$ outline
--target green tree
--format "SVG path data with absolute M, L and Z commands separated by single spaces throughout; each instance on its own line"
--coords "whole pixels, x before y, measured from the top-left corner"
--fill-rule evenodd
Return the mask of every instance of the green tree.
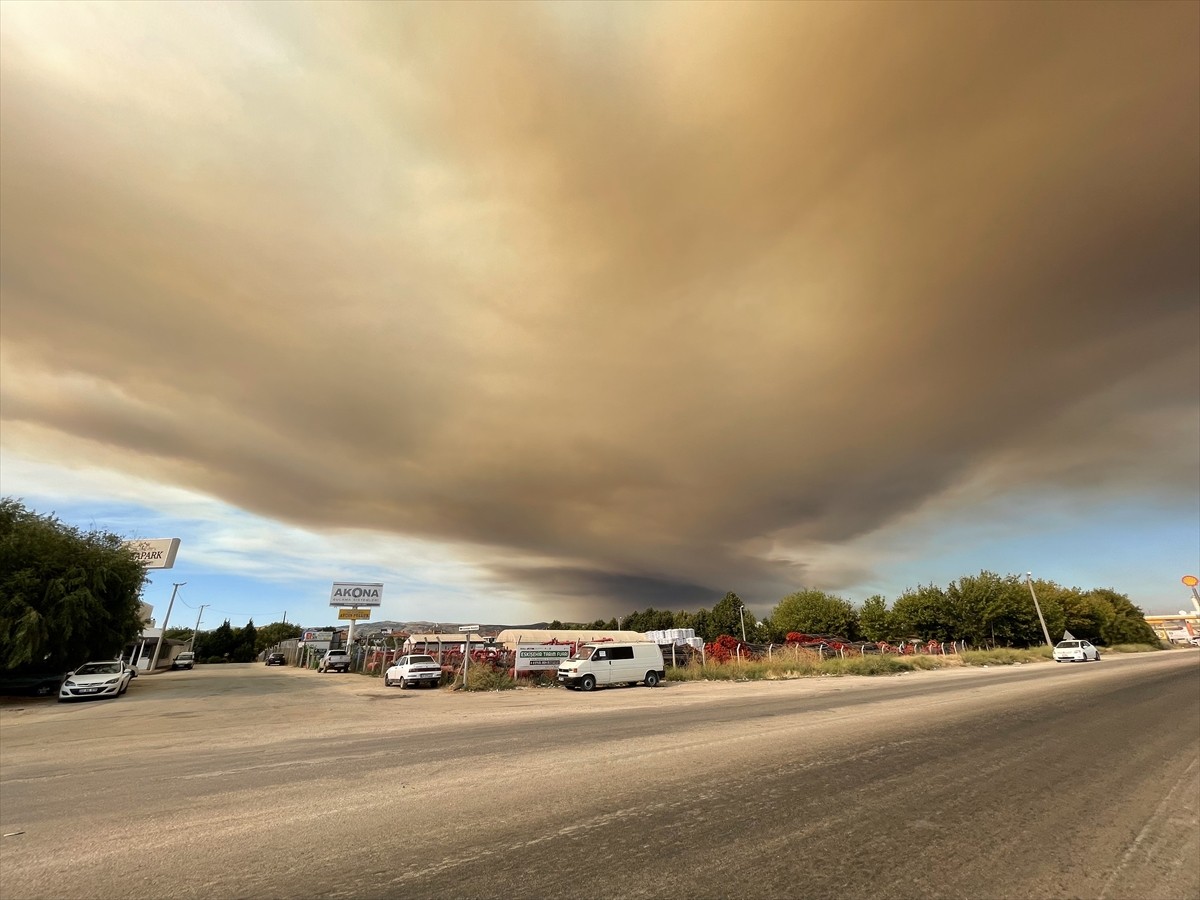
M 1064 611 L 1065 620 L 1064 627 L 1074 637 L 1090 641 L 1095 644 L 1103 643 L 1103 633 L 1116 616 L 1110 602 L 1092 593 L 1087 593 L 1077 588 L 1063 588 L 1057 598 Z
M 254 660 L 256 655 L 257 631 L 251 618 L 244 627 L 236 632 L 234 648 L 230 655 L 233 662 L 250 662 Z
M 275 622 L 264 626 L 258 629 L 255 648 L 257 652 L 261 652 L 277 645 L 287 640 L 299 638 L 303 630 L 301 626 L 295 624 L 280 622 Z
M 1101 638 L 1106 645 L 1129 643 L 1138 643 L 1158 645 L 1159 641 L 1153 630 L 1145 620 L 1143 611 L 1133 603 L 1127 596 L 1112 589 L 1093 589 L 1087 596 L 1094 602 L 1106 604 L 1111 611 L 1111 618 L 1101 626 Z
M 141 632 L 141 592 L 146 579 L 145 570 L 117 535 L 98 531 L 82 532 L 52 517 L 35 514 L 14 498 L 0 499 L 0 670 L 29 669 L 62 670 L 90 659 L 113 658 Z
M 834 635 L 855 639 L 858 633 L 858 616 L 852 604 L 843 598 L 816 589 L 807 589 L 789 595 L 780 600 L 768 619 L 768 630 L 773 641 L 784 641 L 789 632 L 797 632 Z
M 167 639 L 175 640 L 190 641 L 193 633 L 193 629 L 189 627 L 173 627 L 165 630 L 164 637 Z
M 715 640 L 722 632 L 717 628 L 710 626 L 709 612 L 705 607 L 688 614 L 685 621 L 689 624 L 678 626 L 692 628 L 697 636 L 701 638 L 707 643 Z
M 931 584 L 907 590 L 896 600 L 892 608 L 893 620 L 898 638 L 918 637 L 924 640 L 936 639 L 942 641 L 951 641 L 955 639 L 948 625 L 947 603 L 944 590 Z
M 702 609 L 697 615 L 703 614 L 703 630 L 699 627 L 695 628 L 697 636 L 702 637 L 707 642 L 712 642 L 722 635 L 726 635 L 741 638 L 742 633 L 741 624 L 743 614 L 747 625 L 747 638 L 754 623 L 754 618 L 748 611 L 741 613 L 744 605 L 737 593 L 729 592 L 709 611 Z
M 938 640 L 964 640 L 973 646 L 996 645 L 1026 646 L 1045 642 L 1027 584 L 1017 575 L 1002 576 L 982 570 L 977 576 L 965 576 L 950 583 L 945 592 L 945 633 L 951 635 Z M 1063 617 L 1058 596 L 1062 589 L 1048 582 L 1037 586 L 1040 602 L 1049 632 L 1052 636 L 1061 636 Z
M 860 634 L 864 639 L 875 642 L 895 640 L 898 636 L 894 633 L 895 629 L 891 614 L 887 607 L 885 598 L 880 595 L 873 595 L 864 602 L 858 614 Z
M 197 658 L 202 659 L 217 657 L 227 658 L 231 656 L 236 647 L 235 634 L 227 618 L 220 626 L 214 630 L 197 634 L 194 644 L 194 648 Z
M 1012 594 L 1012 605 L 1006 621 L 997 620 L 997 633 L 1003 625 L 1012 631 L 1011 642 L 1013 646 L 1023 647 L 1044 645 L 1046 641 L 1029 588 L 1029 582 L 1020 575 L 1009 576 Z M 1066 618 L 1060 598 L 1063 589 L 1053 581 L 1033 580 L 1034 588 L 1051 643 L 1060 640 L 1065 628 Z

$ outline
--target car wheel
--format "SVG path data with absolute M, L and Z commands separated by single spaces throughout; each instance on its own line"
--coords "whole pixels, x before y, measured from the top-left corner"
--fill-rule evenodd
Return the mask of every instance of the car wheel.
M 407 680 L 402 677 L 399 682 L 399 685 L 402 691 L 403 690 L 407 689 L 408 685 Z
M 586 692 L 592 691 L 596 685 L 596 680 L 594 676 L 590 675 L 586 675 L 580 679 L 580 688 Z
M 657 686 L 659 682 L 659 678 L 657 672 L 651 671 L 646 674 L 644 681 L 645 685 L 652 688 Z
M 1100 655 L 1097 651 L 1095 658 L 1095 661 L 1100 661 Z
M 392 683 L 391 679 L 385 674 L 384 681 L 385 687 L 391 687 Z

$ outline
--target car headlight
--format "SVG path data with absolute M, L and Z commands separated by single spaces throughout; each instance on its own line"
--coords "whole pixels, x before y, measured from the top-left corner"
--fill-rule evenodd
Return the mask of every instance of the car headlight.
M 76 683 L 69 679 L 64 682 L 64 686 L 67 686 L 72 687 L 76 686 Z
M 119 681 L 119 678 L 113 678 L 103 683 L 106 685 L 110 685 L 115 684 Z

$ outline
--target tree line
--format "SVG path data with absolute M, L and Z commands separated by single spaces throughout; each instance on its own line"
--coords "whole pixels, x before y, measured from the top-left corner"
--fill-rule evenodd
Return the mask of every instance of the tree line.
M 13 498 L 0 498 L 0 671 L 63 670 L 88 659 L 113 658 L 141 634 L 141 594 L 147 579 L 145 570 L 116 534 L 67 526 L 52 515 L 38 515 Z M 708 643 L 725 634 L 754 643 L 783 642 L 789 632 L 835 635 L 852 640 L 963 640 L 974 646 L 1031 646 L 1044 640 L 1027 582 L 1020 576 L 985 572 L 956 579 L 944 587 L 931 584 L 907 590 L 890 604 L 879 594 L 858 605 L 835 594 L 808 588 L 783 597 L 764 620 L 757 620 L 736 593 L 729 592 L 712 607 L 693 611 L 635 610 L 624 616 L 573 625 L 554 620 L 549 628 L 621 629 L 641 632 L 689 627 Z M 1051 639 L 1056 642 L 1065 633 L 1103 645 L 1158 642 L 1142 611 L 1127 596 L 1109 588 L 1080 589 L 1040 579 L 1033 582 Z M 192 647 L 198 658 L 247 662 L 279 642 L 300 636 L 301 627 L 280 622 L 256 629 L 252 620 L 237 630 L 226 620 L 215 630 L 197 633 Z M 190 640 L 192 629 L 168 629 L 167 637 Z
M 757 620 L 736 593 L 727 593 L 713 608 L 694 611 L 635 610 L 624 616 L 576 624 L 553 621 L 547 627 L 647 631 L 690 628 L 708 644 L 725 634 L 756 643 L 782 643 L 790 632 L 839 636 L 851 640 L 899 642 L 904 640 L 965 641 L 971 646 L 1027 647 L 1045 642 L 1029 585 L 1023 577 L 982 571 L 977 575 L 960 577 L 944 587 L 931 584 L 904 591 L 890 606 L 882 595 L 874 595 L 859 605 L 832 593 L 808 588 L 783 597 L 764 620 Z M 1103 645 L 1131 643 L 1159 643 L 1140 609 L 1125 595 L 1108 588 L 1079 589 L 1040 579 L 1031 581 L 1052 641 L 1060 640 L 1065 633 Z
M 256 629 L 252 618 L 243 628 L 233 628 L 227 618 L 221 625 L 212 630 L 196 632 L 194 641 L 192 628 L 173 628 L 166 630 L 165 638 L 189 641 L 198 661 L 205 661 L 252 662 L 263 652 L 285 640 L 298 638 L 302 632 L 301 626 L 278 621 Z

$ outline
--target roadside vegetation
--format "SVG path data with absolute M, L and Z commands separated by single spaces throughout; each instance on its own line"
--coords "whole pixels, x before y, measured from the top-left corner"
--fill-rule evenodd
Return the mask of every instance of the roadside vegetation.
M 808 677 L 855 675 L 865 676 L 894 674 L 912 671 L 936 669 L 960 664 L 954 656 L 923 655 L 919 656 L 873 655 L 824 658 L 816 652 L 799 648 L 782 648 L 767 658 L 747 660 L 732 659 L 725 662 L 694 662 L 666 670 L 666 680 L 671 681 L 741 681 L 784 680 Z
M 735 592 L 728 593 L 710 609 L 674 612 L 652 608 L 576 626 L 554 620 L 549 628 L 623 629 L 640 632 L 689 628 L 709 646 L 724 636 L 734 636 L 749 644 L 783 644 L 791 633 L 836 636 L 840 641 L 896 644 L 905 641 L 949 643 L 964 642 L 970 647 L 1034 648 L 1044 644 L 1044 635 L 1033 601 L 1030 583 L 1021 575 L 983 571 L 954 580 L 944 587 L 931 584 L 908 589 L 890 603 L 880 594 L 870 597 L 858 605 L 838 595 L 815 589 L 800 590 L 783 597 L 763 620 L 758 620 Z M 1049 580 L 1035 579 L 1031 582 L 1052 639 L 1060 639 L 1064 632 L 1102 647 L 1137 644 L 1154 650 L 1159 644 L 1141 609 L 1125 595 L 1108 588 L 1065 587 Z
M 118 535 L 100 531 L 85 532 L 64 524 L 54 517 L 35 514 L 17 500 L 4 498 L 0 500 L 0 671 L 15 672 L 27 671 L 60 672 L 85 660 L 111 659 L 141 632 L 141 593 L 147 573 Z

